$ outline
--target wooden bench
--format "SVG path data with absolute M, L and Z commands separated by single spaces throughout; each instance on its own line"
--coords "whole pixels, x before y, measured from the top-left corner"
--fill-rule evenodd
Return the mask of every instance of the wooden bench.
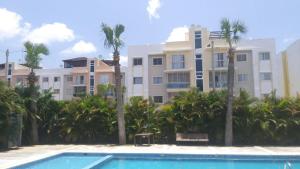
M 202 142 L 207 144 L 209 141 L 208 134 L 204 133 L 176 133 L 176 142 L 191 142 L 195 143 L 198 142 Z

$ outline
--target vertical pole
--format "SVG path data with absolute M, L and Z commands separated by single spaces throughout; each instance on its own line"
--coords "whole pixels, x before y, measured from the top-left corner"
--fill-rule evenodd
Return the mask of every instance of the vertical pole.
M 6 62 L 5 66 L 6 78 L 8 86 L 10 85 L 9 81 L 8 80 L 8 70 L 9 72 L 8 65 L 8 61 L 9 53 L 9 49 L 7 49 L 6 52 Z
M 215 82 L 215 65 L 214 50 L 214 42 L 212 39 L 211 43 L 212 53 L 212 73 L 213 87 L 213 91 L 215 91 L 215 85 L 216 87 Z

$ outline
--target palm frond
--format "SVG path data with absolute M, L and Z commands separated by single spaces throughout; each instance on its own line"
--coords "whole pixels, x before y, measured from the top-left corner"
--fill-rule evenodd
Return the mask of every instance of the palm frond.
M 121 34 L 125 31 L 125 27 L 121 24 L 117 24 L 114 29 L 115 34 L 115 38 L 121 39 L 120 38 Z
M 106 24 L 102 23 L 101 28 L 102 26 L 102 32 L 104 32 L 105 36 L 104 45 L 106 48 L 110 48 L 111 47 L 115 48 L 114 39 L 114 33 L 113 29 Z
M 240 34 L 243 34 L 247 32 L 246 26 L 241 21 L 237 20 L 238 21 L 234 21 L 232 25 L 233 36 L 233 40 L 236 41 L 238 41 L 240 38 Z
M 231 26 L 230 22 L 228 18 L 223 18 L 221 21 L 221 30 L 223 34 L 225 39 L 229 42 L 231 39 Z

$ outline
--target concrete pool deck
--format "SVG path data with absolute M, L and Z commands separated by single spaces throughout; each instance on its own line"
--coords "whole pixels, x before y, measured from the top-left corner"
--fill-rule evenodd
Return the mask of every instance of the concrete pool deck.
M 155 153 L 178 154 L 207 154 L 216 155 L 220 154 L 237 155 L 300 155 L 300 147 L 263 147 L 259 146 L 247 147 L 228 147 L 206 146 L 188 146 L 166 145 L 137 146 L 129 145 L 120 146 L 116 145 L 37 145 L 35 146 L 31 146 L 21 147 L 16 149 L 5 151 L 0 152 L 0 169 L 3 169 L 33 161 L 50 156 L 61 153 L 66 152 L 83 152 L 106 153 Z

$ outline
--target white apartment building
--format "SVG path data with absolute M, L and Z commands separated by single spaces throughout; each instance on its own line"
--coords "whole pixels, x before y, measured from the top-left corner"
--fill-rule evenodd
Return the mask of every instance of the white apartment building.
M 147 100 L 150 96 L 156 103 L 164 103 L 179 92 L 188 90 L 192 87 L 196 87 L 202 91 L 207 92 L 213 89 L 213 73 L 215 76 L 215 87 L 217 90 L 226 88 L 227 84 L 227 57 L 228 45 L 223 39 L 212 39 L 213 33 L 204 28 L 199 26 L 191 26 L 188 32 L 184 41 L 170 42 L 166 42 L 163 44 L 128 46 L 128 69 L 127 73 L 128 83 L 128 97 L 135 96 L 142 96 Z M 235 95 L 242 89 L 246 90 L 251 95 L 260 98 L 268 94 L 273 90 L 279 88 L 275 82 L 273 57 L 275 57 L 275 41 L 272 39 L 256 39 L 252 40 L 243 40 L 235 45 L 236 50 L 235 55 Z M 214 45 L 212 46 L 212 40 Z

